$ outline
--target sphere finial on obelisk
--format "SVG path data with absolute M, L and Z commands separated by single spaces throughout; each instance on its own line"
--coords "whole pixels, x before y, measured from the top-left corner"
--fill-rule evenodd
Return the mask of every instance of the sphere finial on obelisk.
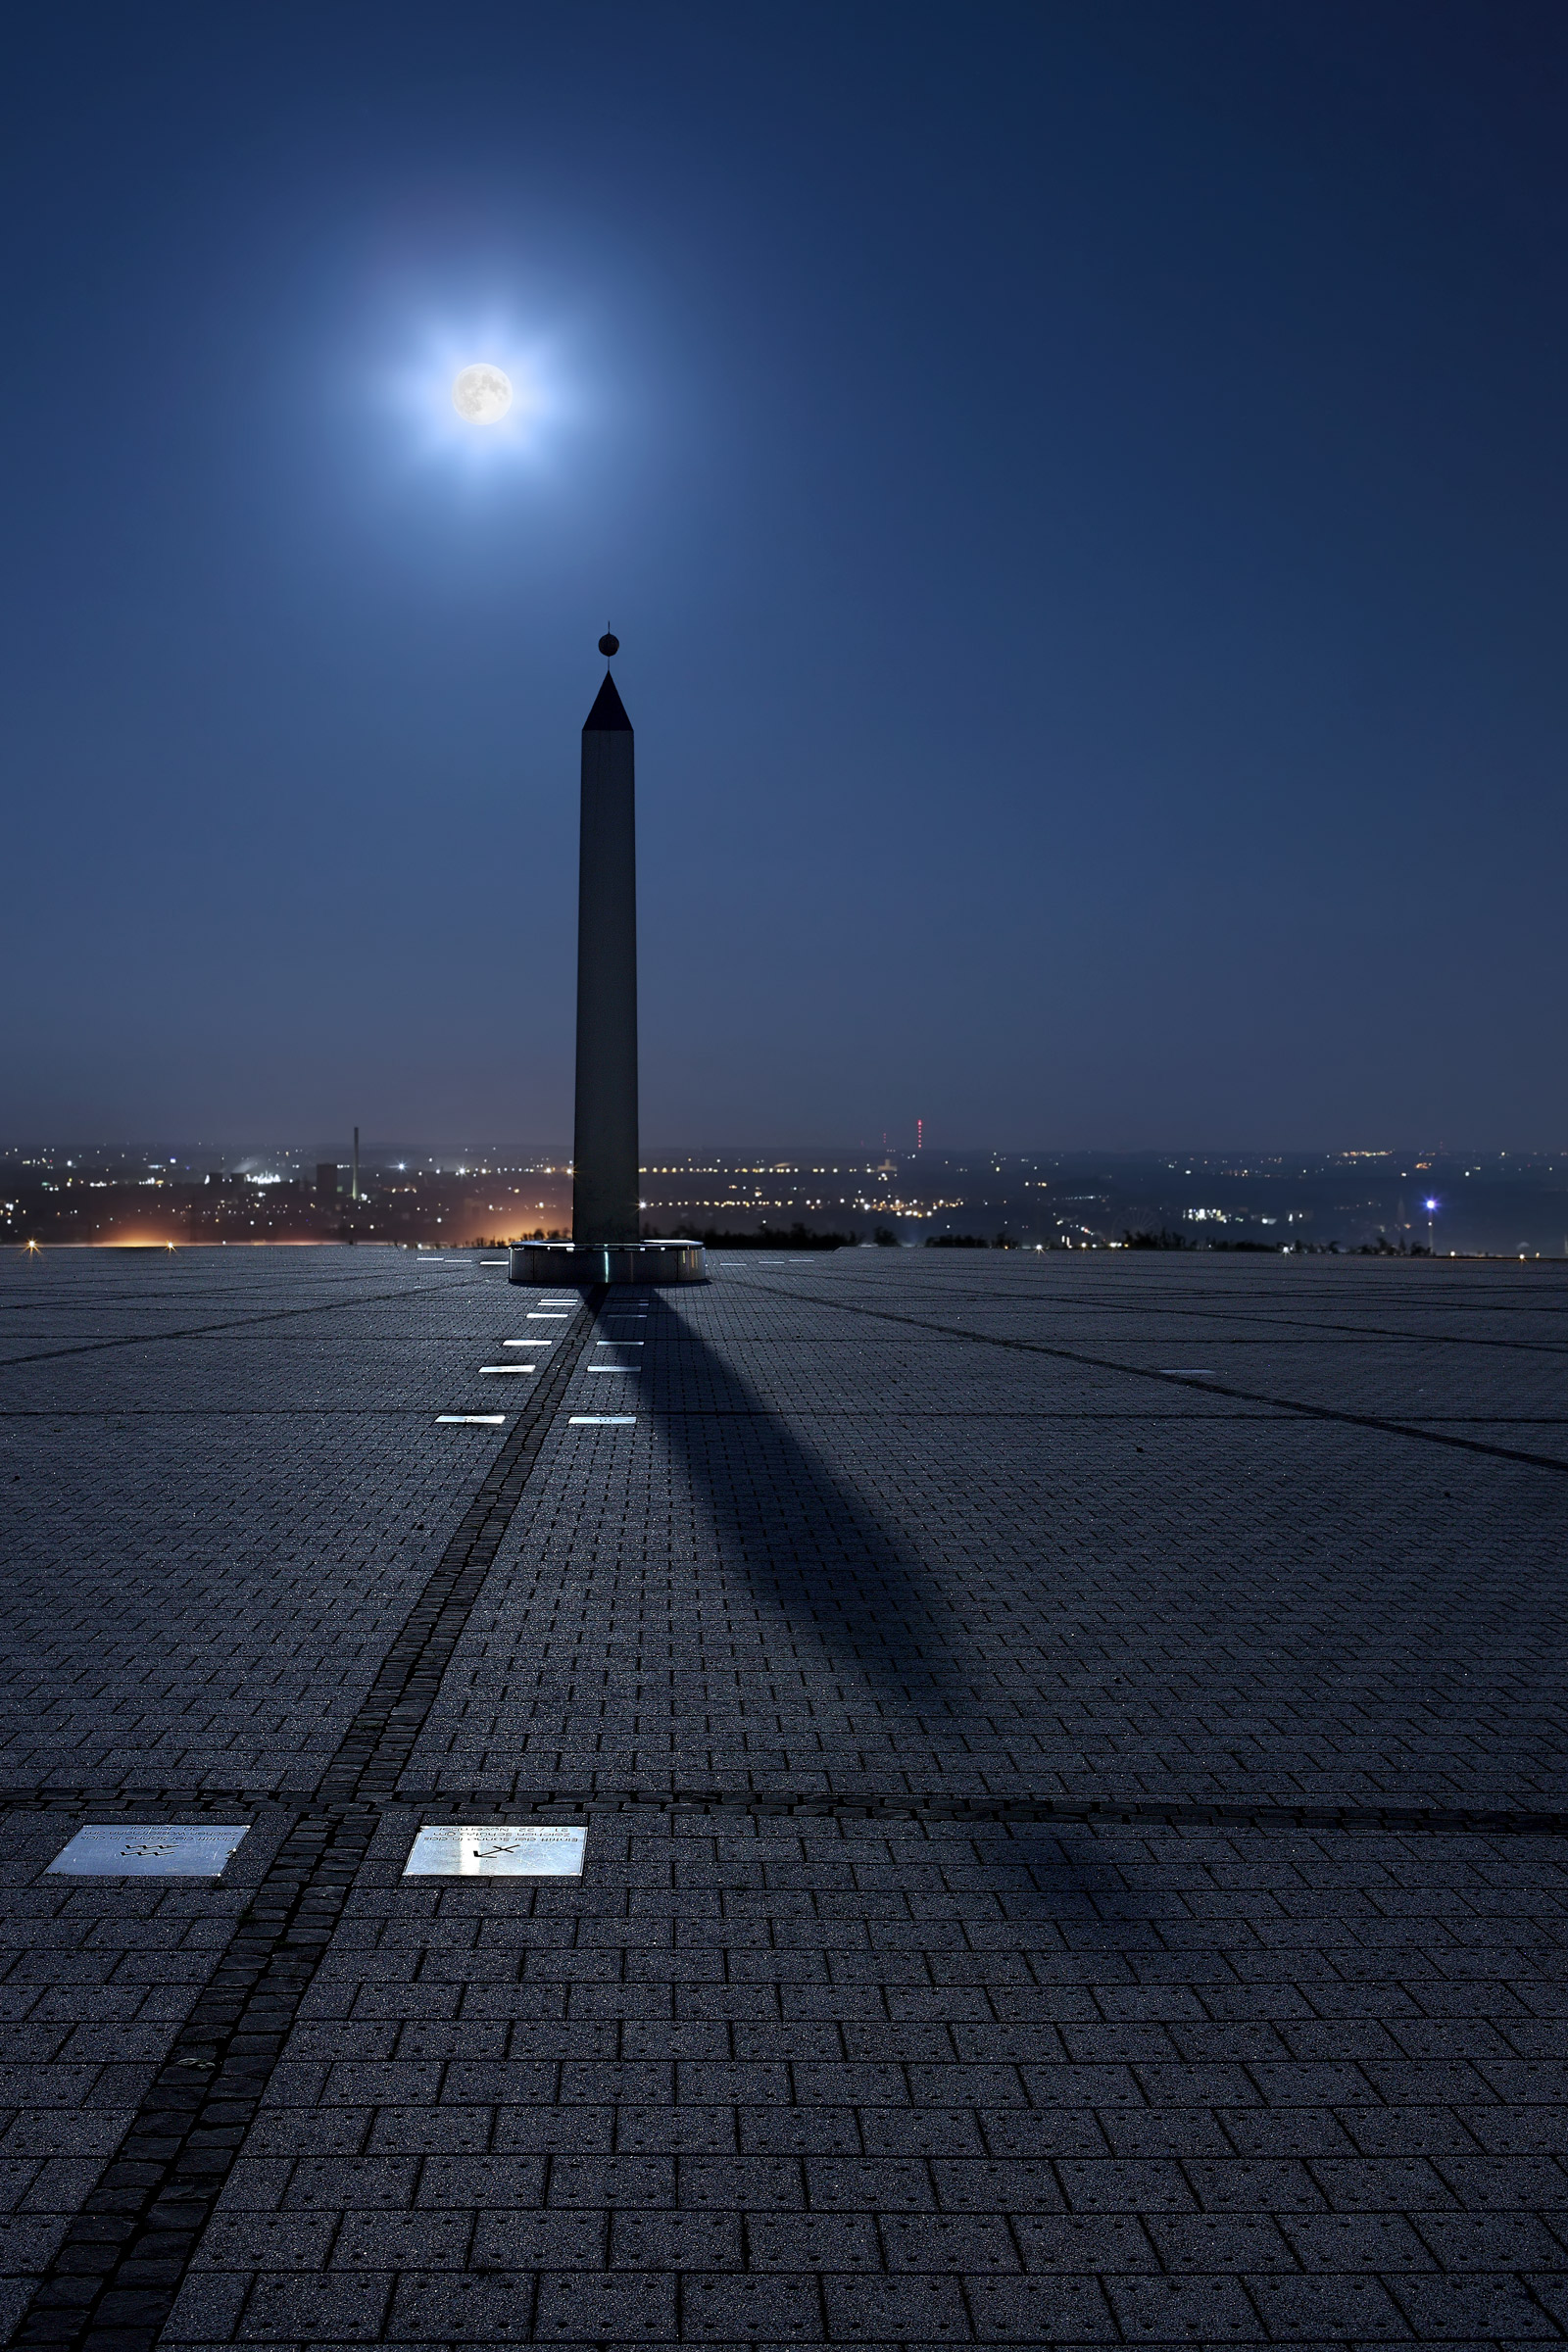
M 598 640 L 598 649 L 608 660 L 615 655 L 619 649 L 619 641 L 612 632 L 608 631 Z

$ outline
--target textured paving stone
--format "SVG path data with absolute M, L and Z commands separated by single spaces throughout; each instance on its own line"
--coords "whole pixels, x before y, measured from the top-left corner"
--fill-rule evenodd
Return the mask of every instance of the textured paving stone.
M 166 2343 L 1529 2343 L 1567 2333 L 1568 1837 L 1416 1822 L 1410 1809 L 1568 1811 L 1565 1701 L 1568 1282 L 1539 1268 L 861 1254 L 782 1264 L 722 1262 L 709 1291 L 606 1302 L 596 1336 L 642 1339 L 617 1430 L 571 1425 L 622 1380 L 575 1371 L 402 1774 L 318 1941 L 298 2017 L 254 2056 L 263 2092 L 162 2334 Z M 298 1809 L 319 1781 L 507 1432 L 436 1427 L 436 1411 L 503 1410 L 477 1368 L 525 1324 L 529 1296 L 463 1263 L 425 1272 L 391 1251 L 75 1253 L 0 1268 L 0 1508 L 8 1568 L 3 1781 L 21 1797 L 0 1819 L 0 2296 L 15 2321 L 116 2152 Z M 152 1789 L 254 1826 L 223 1882 L 72 1882 L 40 1874 L 90 1809 L 39 1793 Z M 582 1880 L 404 1881 L 414 1830 L 451 1803 L 589 1820 Z M 1029 1818 L 1026 1798 L 1111 1808 L 1094 1819 Z

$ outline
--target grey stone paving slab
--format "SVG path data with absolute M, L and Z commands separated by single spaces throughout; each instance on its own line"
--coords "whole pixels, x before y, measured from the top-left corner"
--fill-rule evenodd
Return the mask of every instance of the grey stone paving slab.
M 575 1373 L 387 1808 L 163 2331 L 168 2345 L 383 2343 L 1537 2343 L 1568 2332 L 1568 1837 L 1420 1828 L 1398 1808 L 1568 1812 L 1564 1696 L 1568 1280 L 1538 1268 L 865 1253 L 781 1264 L 721 1259 L 710 1290 L 651 1298 L 634 1374 Z M 331 1250 L 134 1259 L 85 1251 L 0 1267 L 0 1509 L 10 1583 L 4 1648 L 9 1787 L 250 1791 L 217 1816 L 254 1825 L 221 1882 L 97 1883 L 44 1875 L 88 1807 L 5 1814 L 0 2293 L 20 2318 L 295 1816 L 264 1793 L 313 1788 L 506 1433 L 434 1426 L 434 1412 L 501 1410 L 481 1371 L 537 1302 L 488 1270 Z M 581 1879 L 405 1879 L 422 1822 L 514 1821 L 588 1825 Z M 1168 1820 L 1027 1819 L 1028 1798 L 1176 1808 Z M 1245 1817 L 1302 1805 L 1362 1808 L 1361 1829 Z M 636 1428 L 575 1426 L 614 1386 Z M 646 1801 L 679 1789 L 726 1799 L 713 1811 Z M 743 1808 L 814 1799 L 816 1815 Z M 1160 1375 L 1211 1365 L 1214 1387 Z
M 12 1577 L 0 1784 L 157 1782 L 195 1787 L 311 1786 L 504 1433 L 434 1427 L 435 1410 L 490 1410 L 476 1367 L 485 1342 L 521 1324 L 521 1309 L 503 1284 L 421 1275 L 403 1253 L 356 1250 L 353 1276 L 315 1261 L 349 1257 L 347 1251 L 248 1253 L 188 1250 L 161 1269 L 160 1297 L 144 1307 L 122 1262 L 103 1297 L 78 1300 L 107 1252 L 66 1252 L 11 1287 L 56 1285 L 74 1310 L 51 1331 L 47 1300 L 0 1315 L 0 1426 L 11 1470 L 0 1473 L 5 1550 Z M 95 1351 L 38 1361 L 6 1361 L 51 1341 Z M 158 1336 L 202 1325 L 192 1338 Z
M 646 1424 L 606 1451 L 560 1449 L 519 1522 L 424 1736 L 432 1788 L 777 1782 L 803 1788 L 1014 1789 L 1414 1802 L 1560 1801 L 1564 1792 L 1563 1702 L 1537 1672 L 1555 1638 L 1563 1494 L 1538 1472 L 1348 1426 L 1295 1420 L 1142 1381 L 1135 1390 L 1056 1361 L 902 1333 L 751 1275 L 655 1311 Z M 775 1317 L 787 1329 L 814 1320 L 826 1338 L 781 1370 L 767 1345 Z M 962 1310 L 921 1298 L 917 1310 L 980 1325 L 968 1289 Z M 890 1279 L 840 1284 L 859 1303 L 886 1301 Z

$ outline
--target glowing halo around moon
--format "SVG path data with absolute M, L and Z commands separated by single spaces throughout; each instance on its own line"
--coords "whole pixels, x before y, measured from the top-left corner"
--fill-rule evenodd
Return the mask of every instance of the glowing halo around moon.
M 509 477 L 549 466 L 558 425 L 577 404 L 560 378 L 560 355 L 549 333 L 527 332 L 499 311 L 459 320 L 410 321 L 416 340 L 400 363 L 392 359 L 380 380 L 385 408 L 403 424 L 402 458 L 419 468 L 430 464 L 450 468 L 477 494 L 496 495 Z
M 452 403 L 458 414 L 467 422 L 478 425 L 489 425 L 497 422 L 507 415 L 513 404 L 514 394 L 512 382 L 504 370 L 488 363 L 475 363 L 461 368 L 452 385 Z

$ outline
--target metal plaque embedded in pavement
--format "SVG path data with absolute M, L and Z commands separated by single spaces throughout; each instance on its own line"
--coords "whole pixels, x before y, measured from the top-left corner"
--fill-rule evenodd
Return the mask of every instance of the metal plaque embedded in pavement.
M 418 1831 L 403 1875 L 510 1876 L 577 1876 L 583 1869 L 586 1828 L 546 1825 L 481 1827 L 429 1825 Z
M 90 1876 L 220 1875 L 246 1833 L 245 1825 L 216 1823 L 154 1825 L 85 1825 L 47 1868 L 50 1873 Z

